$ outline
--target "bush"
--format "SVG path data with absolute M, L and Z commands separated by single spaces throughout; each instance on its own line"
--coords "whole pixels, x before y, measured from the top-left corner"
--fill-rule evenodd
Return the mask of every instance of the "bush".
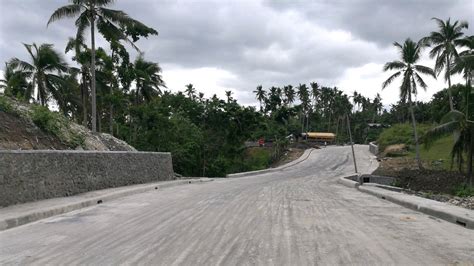
M 380 151 L 384 151 L 387 146 L 395 144 L 399 144 L 414 145 L 413 129 L 410 124 L 396 124 L 391 127 L 382 131 L 377 141 Z M 424 124 L 417 125 L 418 138 L 421 140 L 421 138 L 425 133 L 431 126 Z
M 474 196 L 474 187 L 470 186 L 466 184 L 464 184 L 459 186 L 455 189 L 454 194 L 459 197 L 467 197 Z
M 7 112 L 7 113 L 11 113 L 13 110 L 13 108 L 11 104 L 5 96 L 0 96 L 0 111 Z
M 69 123 L 66 118 L 57 112 L 51 112 L 48 108 L 44 106 L 34 105 L 31 109 L 31 118 L 35 125 L 47 132 L 59 138 L 62 142 L 71 147 L 75 148 L 84 144 L 84 137 L 72 132 L 70 129 Z

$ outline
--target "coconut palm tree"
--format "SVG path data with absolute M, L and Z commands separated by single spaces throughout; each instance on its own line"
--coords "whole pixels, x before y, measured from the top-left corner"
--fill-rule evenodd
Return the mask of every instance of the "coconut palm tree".
M 16 71 L 10 64 L 6 63 L 6 65 L 3 79 L 0 79 L 0 89 L 3 89 L 3 93 L 6 95 L 15 97 L 18 99 L 28 101 L 31 94 L 32 85 L 27 81 L 26 74 L 20 71 Z
M 414 134 L 414 138 L 416 149 L 416 159 L 420 170 L 422 167 L 419 150 L 419 143 L 416 128 L 416 122 L 413 109 L 412 96 L 417 94 L 417 87 L 418 85 L 426 91 L 427 85 L 419 74 L 425 74 L 436 78 L 435 73 L 431 68 L 422 65 L 416 64 L 420 58 L 422 46 L 422 42 L 417 43 L 408 38 L 404 42 L 403 46 L 395 41 L 394 46 L 398 48 L 401 56 L 401 60 L 397 60 L 385 63 L 383 70 L 385 71 L 392 70 L 398 70 L 388 78 L 382 85 L 382 89 L 386 88 L 390 84 L 398 77 L 402 75 L 402 82 L 400 88 L 400 97 L 403 102 L 408 101 L 411 115 Z
M 266 93 L 262 86 L 260 85 L 255 89 L 257 90 L 253 91 L 256 95 L 256 97 L 260 104 L 260 112 L 263 112 L 263 108 L 262 103 L 264 103 L 266 99 Z
M 460 53 L 459 52 L 459 57 L 455 58 L 454 62 L 451 68 L 451 73 L 453 74 L 457 73 L 463 75 L 466 81 L 465 102 L 465 114 L 468 120 L 469 118 L 469 110 L 472 103 L 470 103 L 471 94 L 474 94 L 472 87 L 472 83 L 474 76 L 474 36 L 465 37 L 465 41 L 464 46 L 468 48 Z
M 196 96 L 195 93 L 196 95 L 196 90 L 193 85 L 194 84 L 189 84 L 185 86 L 186 88 L 186 90 L 185 91 L 189 98 L 194 100 Z
M 31 63 L 15 58 L 11 59 L 9 63 L 13 69 L 21 72 L 32 81 L 32 90 L 28 91 L 32 94 L 35 89 L 37 94 L 36 100 L 44 106 L 46 106 L 50 95 L 54 90 L 54 84 L 62 81 L 61 73 L 67 71 L 68 67 L 62 56 L 58 52 L 54 50 L 52 44 L 42 44 L 38 46 L 34 43 L 32 44 L 24 44 L 31 58 Z M 31 98 L 31 94 L 26 96 Z
M 162 94 L 161 88 L 166 88 L 165 84 L 160 73 L 161 73 L 161 68 L 158 63 L 151 62 L 144 59 L 143 54 L 140 54 L 137 58 L 134 63 L 134 72 L 135 76 L 136 88 L 135 102 L 136 104 L 140 103 L 143 98 L 146 101 L 150 101 L 153 97 Z
M 284 87 L 283 92 L 285 96 L 285 103 L 291 106 L 291 105 L 295 100 L 295 95 L 296 97 L 295 91 L 292 85 L 288 85 Z
M 454 143 L 451 152 L 452 164 L 456 161 L 459 171 L 462 172 L 464 161 L 463 154 L 468 153 L 467 160 L 468 165 L 467 168 L 467 177 L 472 187 L 473 162 L 474 142 L 474 121 L 469 120 L 462 112 L 455 110 L 445 115 L 441 120 L 441 124 L 427 131 L 424 137 L 425 141 L 425 145 L 429 148 L 434 141 L 448 134 L 453 134 L 454 138 Z
M 468 28 L 468 23 L 463 21 L 451 23 L 450 19 L 444 21 L 438 18 L 432 18 L 438 25 L 438 31 L 431 32 L 429 36 L 423 39 L 424 43 L 430 46 L 433 46 L 430 52 L 430 58 L 436 58 L 435 68 L 434 69 L 437 75 L 438 76 L 444 68 L 445 70 L 445 78 L 448 82 L 448 91 L 450 107 L 450 110 L 454 110 L 451 88 L 451 64 L 458 55 L 456 48 L 464 43 L 462 30 Z
M 92 120 L 92 131 L 97 132 L 96 89 L 95 60 L 96 53 L 95 46 L 95 29 L 96 25 L 101 34 L 107 39 L 120 39 L 129 42 L 134 48 L 139 49 L 126 37 L 130 34 L 134 42 L 138 40 L 138 36 L 143 36 L 147 37 L 150 34 L 158 34 L 156 30 L 148 27 L 138 21 L 133 19 L 122 11 L 105 8 L 114 2 L 114 0 L 69 0 L 71 4 L 58 8 L 51 16 L 47 24 L 54 22 L 63 18 L 69 18 L 78 17 L 74 24 L 77 26 L 76 40 L 83 40 L 86 28 L 90 26 L 91 38 L 91 88 L 92 106 L 91 110 Z

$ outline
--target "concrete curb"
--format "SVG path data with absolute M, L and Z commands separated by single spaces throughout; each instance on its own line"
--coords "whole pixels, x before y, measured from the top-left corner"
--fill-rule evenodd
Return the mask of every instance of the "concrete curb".
M 268 173 L 283 170 L 289 167 L 291 167 L 302 162 L 306 160 L 315 149 L 311 148 L 312 149 L 308 149 L 297 159 L 284 165 L 278 167 L 265 169 L 261 170 L 245 172 L 229 174 L 225 176 L 228 178 L 236 178 L 248 176 L 253 175 Z
M 474 211 L 440 202 L 415 196 L 411 195 L 403 194 L 399 192 L 388 190 L 390 186 L 383 188 L 384 186 L 368 184 L 360 185 L 356 182 L 345 178 L 346 177 L 340 177 L 337 182 L 349 187 L 355 188 L 362 192 L 387 200 L 410 209 L 424 213 L 428 215 L 436 217 L 452 223 L 457 224 L 469 229 L 474 229 Z
M 35 210 L 8 217 L 2 217 L 1 208 L 0 211 L 0 231 L 8 229 L 29 223 L 57 215 L 62 214 L 83 208 L 96 205 L 103 202 L 131 195 L 164 188 L 187 184 L 213 181 L 215 179 L 209 178 L 200 178 L 198 179 L 191 179 L 172 181 L 163 181 L 138 187 L 133 187 L 129 189 L 125 189 L 118 191 L 114 191 L 105 194 L 76 200 L 76 202 L 68 204 L 64 204 L 52 207 Z M 99 191 L 94 191 L 91 193 L 100 193 L 100 189 Z

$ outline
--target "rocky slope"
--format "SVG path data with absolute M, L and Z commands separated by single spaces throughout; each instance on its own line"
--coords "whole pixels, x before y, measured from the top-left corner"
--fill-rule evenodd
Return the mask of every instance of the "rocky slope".
M 49 111 L 45 108 L 35 105 L 24 104 L 7 97 L 0 96 L 0 149 L 14 150 L 63 149 L 88 150 L 113 151 L 136 151 L 133 147 L 129 145 L 125 142 L 105 133 L 98 133 L 94 134 L 86 128 L 70 121 L 58 113 Z

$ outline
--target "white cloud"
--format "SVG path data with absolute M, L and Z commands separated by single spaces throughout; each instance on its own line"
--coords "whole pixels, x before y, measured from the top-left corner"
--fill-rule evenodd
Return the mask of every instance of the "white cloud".
M 235 93 L 237 89 L 223 85 L 238 79 L 235 75 L 228 71 L 221 69 L 209 67 L 187 69 L 174 65 L 163 65 L 163 78 L 165 81 L 168 88 L 175 92 L 180 91 L 184 91 L 186 85 L 191 83 L 196 88 L 198 92 L 204 92 L 206 97 L 211 97 L 214 93 L 220 98 L 225 98 L 225 91 L 231 90 Z

